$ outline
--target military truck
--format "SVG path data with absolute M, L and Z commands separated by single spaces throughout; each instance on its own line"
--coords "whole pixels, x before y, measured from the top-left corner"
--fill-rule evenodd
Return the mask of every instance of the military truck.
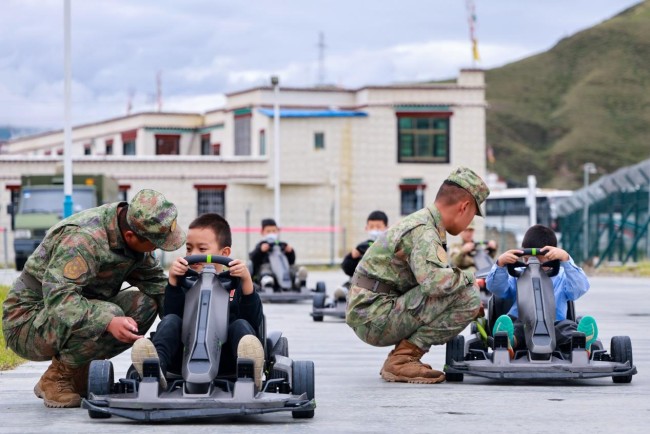
M 22 175 L 21 180 L 21 187 L 17 209 L 13 209 L 15 265 L 17 270 L 22 270 L 27 259 L 40 243 L 46 234 L 47 230 L 63 218 L 64 187 L 62 174 L 55 175 Z M 119 186 L 115 180 L 104 175 L 73 175 L 73 209 L 74 213 L 90 208 L 119 200 Z

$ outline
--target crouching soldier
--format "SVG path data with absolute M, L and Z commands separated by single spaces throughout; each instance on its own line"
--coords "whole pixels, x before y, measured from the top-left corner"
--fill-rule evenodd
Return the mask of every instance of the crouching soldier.
M 127 349 L 148 330 L 163 307 L 162 300 L 167 279 L 153 252 L 156 248 L 173 252 L 185 243 L 185 233 L 176 225 L 177 209 L 161 194 L 152 190 L 141 190 L 130 203 L 118 202 L 83 211 L 61 221 L 50 229 L 42 242 L 26 262 L 23 272 L 14 283 L 3 305 L 3 331 L 8 346 L 18 355 L 29 360 L 40 361 L 51 360 L 51 364 L 35 386 L 34 391 L 47 407 L 78 407 L 87 390 L 87 373 L 91 360 L 112 358 Z M 135 288 L 120 290 L 125 281 Z
M 346 322 L 364 342 L 376 346 L 396 345 L 395 349 L 390 352 L 380 372 L 382 378 L 389 382 L 436 383 L 444 381 L 444 374 L 421 362 L 422 356 L 434 345 L 441 345 L 452 339 L 482 312 L 478 289 L 472 272 L 449 267 L 446 251 L 446 232 L 456 236 L 469 225 L 475 215 L 481 215 L 480 206 L 489 193 L 489 189 L 477 174 L 466 168 L 459 168 L 450 174 L 439 189 L 433 204 L 406 217 L 390 228 L 372 244 L 360 261 L 351 282 L 346 315 Z

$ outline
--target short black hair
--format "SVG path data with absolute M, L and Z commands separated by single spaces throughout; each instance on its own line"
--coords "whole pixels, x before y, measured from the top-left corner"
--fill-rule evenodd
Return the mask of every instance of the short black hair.
M 266 218 L 261 220 L 261 228 L 263 229 L 268 226 L 276 226 L 277 228 L 277 224 L 275 220 L 271 218 Z
M 368 215 L 367 220 L 368 221 L 381 221 L 385 224 L 384 225 L 388 226 L 388 218 L 386 214 L 382 211 L 378 210 L 375 210 Z
M 194 219 L 189 225 L 189 229 L 200 228 L 208 228 L 213 231 L 220 248 L 228 247 L 232 247 L 232 235 L 229 223 L 220 215 L 216 213 L 205 213 Z
M 449 180 L 445 180 L 438 190 L 435 200 L 437 202 L 439 202 L 445 205 L 452 205 L 465 200 L 469 200 L 476 203 L 475 198 L 468 191 L 457 184 Z
M 541 248 L 547 246 L 557 247 L 557 238 L 553 230 L 546 226 L 538 224 L 530 227 L 525 234 L 522 243 L 522 248 Z
M 127 202 L 124 206 L 118 209 L 118 225 L 122 232 L 131 231 L 137 238 L 141 242 L 145 242 L 149 240 L 141 236 L 134 231 L 129 224 L 127 218 L 128 204 Z

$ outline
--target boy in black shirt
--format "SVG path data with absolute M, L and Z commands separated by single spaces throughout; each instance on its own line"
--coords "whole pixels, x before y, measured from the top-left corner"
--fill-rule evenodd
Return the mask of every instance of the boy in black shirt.
M 259 391 L 261 387 L 264 352 L 257 333 L 263 322 L 263 313 L 261 301 L 253 286 L 252 279 L 246 263 L 236 258 L 228 266 L 228 271 L 231 276 L 240 277 L 240 286 L 230 294 L 230 308 L 227 344 L 222 349 L 219 372 L 234 372 L 237 357 L 248 358 L 254 360 L 256 385 Z M 141 376 L 143 359 L 159 357 L 161 369 L 165 374 L 169 369 L 175 372 L 180 371 L 182 359 L 182 321 L 185 299 L 185 294 L 178 281 L 189 269 L 187 262 L 182 256 L 174 261 L 169 270 L 169 281 L 165 291 L 163 317 L 152 340 L 142 338 L 135 342 L 132 352 L 133 365 Z M 232 237 L 229 224 L 224 218 L 214 212 L 199 216 L 191 223 L 187 232 L 186 255 L 212 255 L 229 256 L 231 252 Z M 195 264 L 190 267 L 197 272 L 203 268 L 203 264 Z M 166 389 L 166 382 L 162 374 L 161 386 Z M 221 266 L 215 263 L 215 268 L 220 271 Z

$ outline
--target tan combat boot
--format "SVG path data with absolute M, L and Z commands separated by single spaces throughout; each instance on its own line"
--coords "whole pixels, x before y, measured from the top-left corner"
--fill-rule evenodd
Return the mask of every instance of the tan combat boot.
M 37 384 L 34 388 L 34 392 L 36 396 L 43 399 L 46 407 L 55 408 L 62 408 L 79 407 L 81 402 L 80 394 L 75 390 L 74 379 L 77 369 L 69 367 L 62 363 L 54 356 L 52 362 Z
M 424 364 L 419 360 L 426 353 L 421 349 L 404 338 L 389 354 L 380 373 L 381 377 L 386 381 L 391 382 L 401 382 L 425 384 L 439 383 L 445 380 L 445 376 L 443 372 L 432 369 L 430 365 Z
M 75 391 L 83 398 L 87 398 L 88 384 L 88 379 L 89 367 L 90 363 L 87 363 L 78 368 L 75 368 L 75 373 L 73 379 L 73 383 Z

